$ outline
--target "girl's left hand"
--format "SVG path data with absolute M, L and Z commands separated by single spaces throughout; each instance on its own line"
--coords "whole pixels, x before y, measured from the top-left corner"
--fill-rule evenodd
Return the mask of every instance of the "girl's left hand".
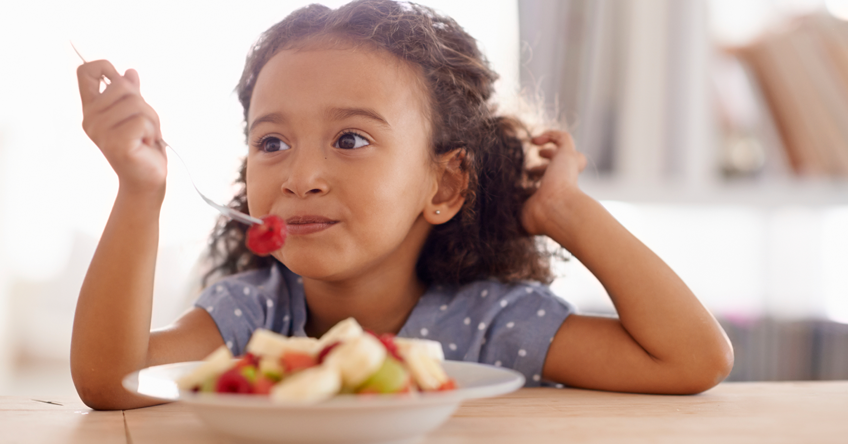
M 531 175 L 542 175 L 539 187 L 527 201 L 522 211 L 522 225 L 527 232 L 532 235 L 545 235 L 549 232 L 545 225 L 552 221 L 551 210 L 568 202 L 572 196 L 578 193 L 582 193 L 577 184 L 578 175 L 585 167 L 587 162 L 586 157 L 575 149 L 572 137 L 568 132 L 562 131 L 549 130 L 538 136 L 532 138 L 531 142 L 536 145 L 554 144 L 554 148 L 544 148 L 540 150 L 540 156 L 550 160 L 547 164 L 530 169 Z

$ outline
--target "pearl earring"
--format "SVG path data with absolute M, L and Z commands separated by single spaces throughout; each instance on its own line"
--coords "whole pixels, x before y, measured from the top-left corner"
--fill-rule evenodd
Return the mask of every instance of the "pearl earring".
M 440 210 L 436 210 L 435 213 L 437 215 L 438 215 L 442 212 Z

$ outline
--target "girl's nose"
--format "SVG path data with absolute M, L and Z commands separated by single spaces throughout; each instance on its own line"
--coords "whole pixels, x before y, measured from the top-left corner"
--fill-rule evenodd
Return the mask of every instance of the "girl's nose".
M 326 159 L 321 149 L 312 147 L 300 147 L 291 158 L 289 173 L 281 185 L 281 191 L 285 196 L 304 198 L 326 194 L 329 190 L 329 185 L 326 180 L 325 175 Z

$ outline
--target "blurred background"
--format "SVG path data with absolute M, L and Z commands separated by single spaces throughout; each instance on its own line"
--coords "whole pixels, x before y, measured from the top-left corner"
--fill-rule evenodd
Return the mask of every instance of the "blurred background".
M 497 97 L 505 111 L 527 111 L 527 104 L 572 132 L 578 146 L 591 160 L 580 184 L 677 271 L 728 330 L 738 358 L 730 380 L 848 379 L 848 21 L 848 0 L 497 0 L 479 1 L 421 1 L 454 18 L 476 37 L 500 78 Z M 81 63 L 69 45 L 71 41 L 87 59 L 109 58 L 119 70 L 139 70 L 144 97 L 160 114 L 164 138 L 179 151 L 201 190 L 220 203 L 230 200 L 239 159 L 245 154 L 240 107 L 234 92 L 249 47 L 262 31 L 310 1 L 201 2 L 152 0 L 143 3 L 79 0 L 4 3 L 0 8 L 0 234 L 0 395 L 75 396 L 68 368 L 70 336 L 78 291 L 117 190 L 117 177 L 84 132 L 74 69 Z M 197 264 L 217 215 L 196 196 L 183 165 L 172 156 L 163 211 L 152 328 L 166 326 L 190 306 L 200 289 Z M 602 287 L 576 259 L 558 264 L 554 290 L 586 313 L 611 314 L 613 309 Z M 322 1 L 333 8 L 345 1 Z

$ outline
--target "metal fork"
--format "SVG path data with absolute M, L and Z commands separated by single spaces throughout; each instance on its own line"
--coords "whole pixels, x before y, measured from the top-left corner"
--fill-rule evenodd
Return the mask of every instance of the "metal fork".
M 201 192 L 194 181 L 187 165 L 176 149 L 171 146 L 162 139 L 158 139 L 158 143 L 170 149 L 180 161 L 185 169 L 194 188 L 203 200 L 209 205 L 217 210 L 224 215 L 230 218 L 249 225 L 254 224 L 261 224 L 264 222 L 261 219 L 255 218 L 229 207 L 218 204 L 210 199 Z M 85 59 L 71 42 L 71 46 L 75 52 L 84 63 L 87 63 Z M 102 75 L 101 82 L 108 86 L 110 83 L 106 77 Z

